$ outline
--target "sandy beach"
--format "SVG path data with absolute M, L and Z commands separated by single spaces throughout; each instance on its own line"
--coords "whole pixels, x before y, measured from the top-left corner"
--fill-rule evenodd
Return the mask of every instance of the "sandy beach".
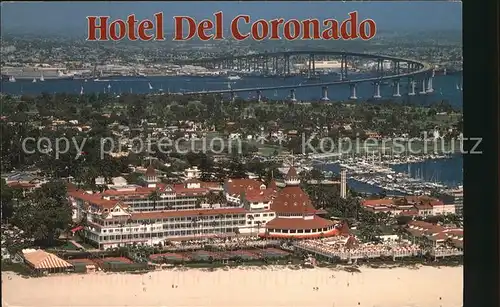
M 360 267 L 361 273 L 351 273 L 344 270 L 322 268 L 295 270 L 284 268 L 240 268 L 210 272 L 196 269 L 155 271 L 144 275 L 102 273 L 57 275 L 40 278 L 24 278 L 13 273 L 2 272 L 3 306 L 31 306 L 35 307 L 52 306 L 201 306 L 212 307 L 259 306 L 263 307 L 286 306 L 350 307 L 358 306 L 401 307 L 405 306 L 440 307 L 462 307 L 463 267 L 421 267 L 416 269 L 407 268 L 379 269 Z

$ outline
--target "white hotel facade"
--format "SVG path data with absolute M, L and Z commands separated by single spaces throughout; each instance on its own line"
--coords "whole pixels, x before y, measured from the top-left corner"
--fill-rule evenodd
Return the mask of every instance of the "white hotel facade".
M 274 181 L 267 188 L 261 181 L 250 179 L 227 179 L 224 184 L 203 182 L 196 179 L 189 179 L 181 184 L 169 185 L 158 183 L 154 169 L 150 167 L 146 172 L 143 185 L 129 185 L 111 188 L 101 193 L 92 194 L 77 190 L 68 192 L 69 199 L 75 209 L 75 220 L 83 220 L 81 233 L 83 237 L 100 249 L 136 244 L 155 245 L 170 240 L 179 240 L 212 237 L 228 237 L 241 234 L 275 238 L 309 238 L 329 236 L 338 234 L 332 222 L 316 215 L 324 212 L 314 208 L 306 194 L 300 189 L 297 173 L 292 166 L 285 181 L 287 186 L 279 191 Z M 218 198 L 211 194 L 224 193 L 225 201 L 213 201 Z

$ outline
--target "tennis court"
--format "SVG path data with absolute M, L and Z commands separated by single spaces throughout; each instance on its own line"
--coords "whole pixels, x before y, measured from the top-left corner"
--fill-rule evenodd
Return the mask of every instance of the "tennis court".
M 99 267 L 103 268 L 106 266 L 129 264 L 133 264 L 133 263 L 130 259 L 123 257 L 105 257 L 101 258 L 96 258 L 92 260 L 99 265 Z
M 206 251 L 200 250 L 201 251 L 197 251 L 189 253 L 189 257 L 194 260 L 197 261 L 207 261 L 211 259 L 221 259 L 221 258 L 218 254 Z
M 260 255 L 264 257 L 281 258 L 288 256 L 289 254 L 288 252 L 274 248 L 267 248 L 265 249 L 257 250 L 256 252 L 260 254 Z
M 161 262 L 165 261 L 170 262 L 174 262 L 189 261 L 189 257 L 186 256 L 181 254 L 173 253 L 164 253 L 160 254 L 153 254 L 149 256 L 149 259 L 154 262 Z
M 80 259 L 71 259 L 65 260 L 68 262 L 74 265 L 74 266 L 79 265 L 95 265 L 95 262 L 90 259 L 84 258 Z
M 245 260 L 254 260 L 262 258 L 257 254 L 254 253 L 250 251 L 242 250 L 236 250 L 227 253 L 230 258 L 240 257 Z

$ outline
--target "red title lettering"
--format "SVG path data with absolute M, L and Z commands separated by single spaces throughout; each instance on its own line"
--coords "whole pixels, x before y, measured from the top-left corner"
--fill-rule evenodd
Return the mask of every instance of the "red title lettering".
M 239 41 L 249 39 L 260 41 L 265 39 L 274 40 L 284 39 L 289 40 L 321 40 L 339 40 L 337 39 L 350 40 L 360 38 L 364 40 L 368 40 L 374 37 L 376 33 L 376 24 L 373 20 L 369 19 L 358 22 L 358 11 L 348 13 L 348 18 L 340 22 L 334 19 L 327 19 L 321 22 L 317 19 L 308 19 L 300 21 L 295 19 L 285 20 L 283 18 L 268 20 L 260 19 L 253 21 L 249 15 L 239 15 L 232 19 L 229 28 L 232 38 Z M 214 13 L 214 20 L 205 19 L 198 22 L 193 18 L 188 16 L 174 16 L 175 25 L 174 40 L 179 41 L 186 41 L 195 38 L 197 38 L 203 41 L 223 39 L 223 12 Z
M 88 25 L 87 40 L 92 41 L 106 41 L 110 40 L 115 41 L 126 39 L 133 41 L 140 40 L 144 41 L 157 40 L 165 40 L 165 37 L 163 25 L 163 12 L 154 14 L 154 20 L 146 19 L 139 21 L 134 14 L 129 15 L 126 20 L 118 19 L 111 21 L 109 16 L 87 16 Z
M 231 20 L 228 30 L 232 38 L 239 41 L 249 39 L 260 41 L 267 39 L 272 40 L 278 40 L 282 39 L 289 40 L 347 40 L 358 39 L 367 40 L 371 39 L 376 35 L 377 29 L 376 23 L 371 19 L 360 20 L 357 10 L 349 13 L 347 18 L 341 21 L 334 19 L 326 19 L 322 21 L 315 19 L 307 19 L 303 20 L 278 18 L 269 20 L 260 19 L 252 20 L 251 16 L 242 14 L 235 17 Z M 110 16 L 88 16 L 88 33 L 87 40 L 94 41 L 105 41 L 109 40 L 116 41 L 127 39 L 133 41 L 140 40 L 145 41 L 165 39 L 163 24 L 163 12 L 155 13 L 152 19 L 137 20 L 134 14 L 130 15 L 125 19 L 110 20 Z M 173 41 L 187 41 L 193 39 L 204 41 L 224 39 L 224 25 L 223 12 L 219 11 L 213 14 L 213 18 L 197 20 L 189 16 L 173 16 L 174 26 Z

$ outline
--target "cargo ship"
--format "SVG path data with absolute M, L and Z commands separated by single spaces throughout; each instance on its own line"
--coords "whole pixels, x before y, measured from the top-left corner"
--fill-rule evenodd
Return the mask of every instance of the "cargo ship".
M 19 81 L 31 81 L 35 80 L 43 82 L 49 80 L 57 80 L 72 79 L 74 78 L 74 74 L 67 72 L 65 72 L 61 69 L 51 69 L 29 68 L 26 67 L 22 68 L 16 68 L 2 68 L 1 75 L 3 81 L 8 81 L 12 82 Z

